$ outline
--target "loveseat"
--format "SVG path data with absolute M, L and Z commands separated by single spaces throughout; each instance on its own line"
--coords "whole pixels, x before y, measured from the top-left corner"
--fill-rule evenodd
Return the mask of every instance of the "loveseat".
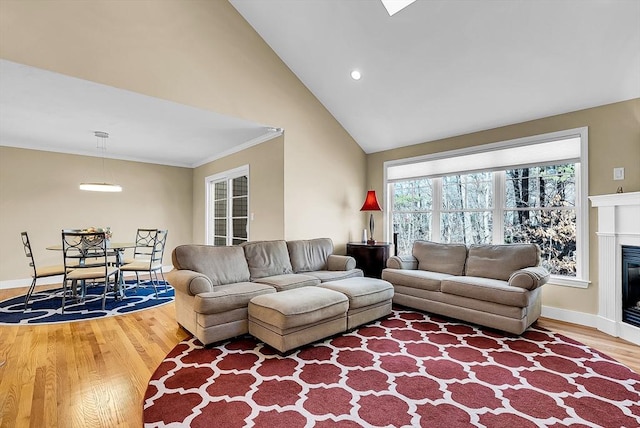
M 534 244 L 479 245 L 446 244 L 419 240 L 414 243 L 411 256 L 391 256 L 381 278 L 393 284 L 394 290 L 393 303 L 478 324 L 519 335 L 541 315 L 541 286 L 547 282 L 550 276 L 549 272 L 540 265 L 540 249 Z
M 286 241 L 282 240 L 249 242 L 238 246 L 180 245 L 172 251 L 173 270 L 167 274 L 167 280 L 175 289 L 176 318 L 179 324 L 206 345 L 248 333 L 248 304 L 252 298 L 261 295 L 355 277 L 363 277 L 363 272 L 355 267 L 355 261 L 352 257 L 333 254 L 334 249 L 332 241 L 327 238 L 308 240 Z

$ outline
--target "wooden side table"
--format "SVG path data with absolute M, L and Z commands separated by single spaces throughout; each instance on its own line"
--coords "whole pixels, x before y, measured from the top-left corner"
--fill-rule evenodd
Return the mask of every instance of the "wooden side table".
M 387 259 L 389 258 L 390 254 L 391 243 L 383 242 L 378 242 L 375 244 L 360 243 L 354 242 L 352 243 L 347 243 L 346 249 L 347 255 L 354 257 L 356 261 L 356 267 L 362 269 L 365 276 L 369 277 L 380 278 L 382 271 L 386 266 Z

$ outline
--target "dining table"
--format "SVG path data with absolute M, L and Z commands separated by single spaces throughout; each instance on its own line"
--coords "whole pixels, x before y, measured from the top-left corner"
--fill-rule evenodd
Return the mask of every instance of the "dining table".
M 126 249 L 135 248 L 137 243 L 133 242 L 124 242 L 110 241 L 106 247 L 111 250 L 116 259 L 116 266 L 121 266 L 124 262 L 124 253 Z M 114 285 L 116 288 L 116 294 L 118 301 L 125 297 L 124 290 L 124 282 L 121 274 L 118 274 L 118 279 Z M 58 251 L 63 251 L 63 244 L 56 244 L 45 247 L 47 250 Z M 76 297 L 76 287 L 74 286 L 72 290 L 73 296 Z
M 124 250 L 137 247 L 135 242 L 108 242 L 107 248 L 112 250 L 116 258 L 116 262 L 117 266 L 122 266 L 124 259 Z M 55 245 L 51 245 L 46 247 L 47 250 L 60 251 L 64 250 L 62 244 L 57 244 Z

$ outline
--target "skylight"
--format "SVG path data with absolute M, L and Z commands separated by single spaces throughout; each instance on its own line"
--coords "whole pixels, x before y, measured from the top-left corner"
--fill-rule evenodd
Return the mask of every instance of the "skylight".
M 383 4 L 390 16 L 392 16 L 417 0 L 380 0 Z

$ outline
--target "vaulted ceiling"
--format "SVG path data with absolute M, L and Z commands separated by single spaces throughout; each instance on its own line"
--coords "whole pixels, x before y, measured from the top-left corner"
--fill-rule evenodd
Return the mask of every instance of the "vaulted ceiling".
M 636 0 L 418 0 L 391 17 L 379 0 L 230 0 L 232 4 L 334 116 L 367 153 L 449 137 L 634 98 L 640 97 L 640 2 Z M 359 70 L 362 76 L 358 82 L 349 77 L 352 70 Z
M 391 17 L 378 0 L 229 0 L 237 10 L 367 153 L 439 139 L 620 101 L 640 97 L 640 0 L 418 0 Z M 257 124 L 5 61 L 0 59 L 0 144 L 96 156 L 92 130 L 111 132 L 109 147 L 119 158 L 183 166 L 194 166 L 269 138 L 278 132 L 265 124 Z M 351 79 L 352 70 L 361 72 L 361 80 Z

